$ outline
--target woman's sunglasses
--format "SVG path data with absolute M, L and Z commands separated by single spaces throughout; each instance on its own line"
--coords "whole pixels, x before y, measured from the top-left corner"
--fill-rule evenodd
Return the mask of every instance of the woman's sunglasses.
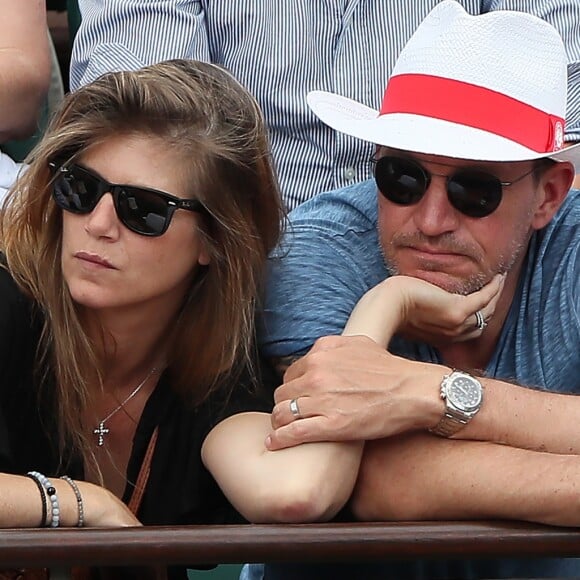
M 86 214 L 91 213 L 106 192 L 112 195 L 116 213 L 120 221 L 131 231 L 146 236 L 159 236 L 165 233 L 168 228 L 174 213 L 178 208 L 196 212 L 207 212 L 200 200 L 182 199 L 157 190 L 127 185 L 112 184 L 85 168 L 75 164 L 60 166 L 54 163 L 48 163 L 54 174 L 53 185 L 53 197 L 58 207 L 75 214 Z
M 519 177 L 510 182 L 501 181 L 498 177 L 484 171 L 469 168 L 459 169 L 449 176 L 441 175 L 428 172 L 422 165 L 411 159 L 393 156 L 384 156 L 375 161 L 375 179 L 378 189 L 385 198 L 394 203 L 401 205 L 412 205 L 418 203 L 424 195 L 429 187 L 432 175 L 446 177 L 446 186 L 449 202 L 456 209 L 465 215 L 475 218 L 482 218 L 488 216 L 498 208 L 502 198 L 503 188 L 511 185 L 519 181 L 533 172 L 535 167 Z

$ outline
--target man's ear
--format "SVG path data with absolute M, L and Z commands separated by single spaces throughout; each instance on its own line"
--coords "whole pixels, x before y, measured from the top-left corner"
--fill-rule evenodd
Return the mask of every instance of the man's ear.
M 574 166 L 569 162 L 558 162 L 544 170 L 540 176 L 537 190 L 539 195 L 538 204 L 534 213 L 532 221 L 532 227 L 537 230 L 543 228 L 548 224 L 564 201 L 566 196 L 572 185 L 575 176 L 574 171 Z

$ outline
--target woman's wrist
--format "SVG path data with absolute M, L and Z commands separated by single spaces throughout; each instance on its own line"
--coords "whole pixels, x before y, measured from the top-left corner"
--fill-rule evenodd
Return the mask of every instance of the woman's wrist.
M 390 277 L 385 280 L 365 293 L 354 308 L 344 330 L 342 335 L 363 335 L 367 336 L 385 348 L 387 348 L 390 341 L 397 330 L 403 325 L 405 308 L 405 297 L 396 278 Z

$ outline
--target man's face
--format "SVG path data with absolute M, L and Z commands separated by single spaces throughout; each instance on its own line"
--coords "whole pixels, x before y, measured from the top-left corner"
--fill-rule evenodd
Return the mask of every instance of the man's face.
M 397 205 L 378 192 L 378 221 L 380 241 L 387 266 L 392 273 L 416 277 L 437 285 L 451 292 L 465 294 L 478 290 L 496 274 L 506 272 L 519 267 L 533 228 L 532 223 L 537 197 L 537 187 L 532 173 L 504 189 L 502 199 L 496 210 L 486 217 L 476 218 L 463 214 L 450 203 L 446 188 L 447 178 L 460 168 L 472 168 L 495 175 L 503 182 L 514 181 L 533 168 L 532 162 L 495 163 L 460 160 L 430 155 L 388 150 L 383 147 L 378 153 L 378 157 L 388 154 L 409 158 L 419 163 L 431 176 L 430 184 L 422 198 L 413 205 Z

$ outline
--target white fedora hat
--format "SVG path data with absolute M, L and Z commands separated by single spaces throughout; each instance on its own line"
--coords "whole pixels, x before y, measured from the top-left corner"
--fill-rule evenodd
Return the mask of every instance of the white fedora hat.
M 352 100 L 329 92 L 315 91 L 308 94 L 308 104 L 321 121 L 336 130 L 373 143 L 398 149 L 457 158 L 487 161 L 522 161 L 548 157 L 561 161 L 570 161 L 580 168 L 580 145 L 563 148 L 567 86 L 567 58 L 563 43 L 558 33 L 550 24 L 532 15 L 511 11 L 495 11 L 477 16 L 469 15 L 456 1 L 444 0 L 431 11 L 402 50 L 387 86 L 380 112 Z

